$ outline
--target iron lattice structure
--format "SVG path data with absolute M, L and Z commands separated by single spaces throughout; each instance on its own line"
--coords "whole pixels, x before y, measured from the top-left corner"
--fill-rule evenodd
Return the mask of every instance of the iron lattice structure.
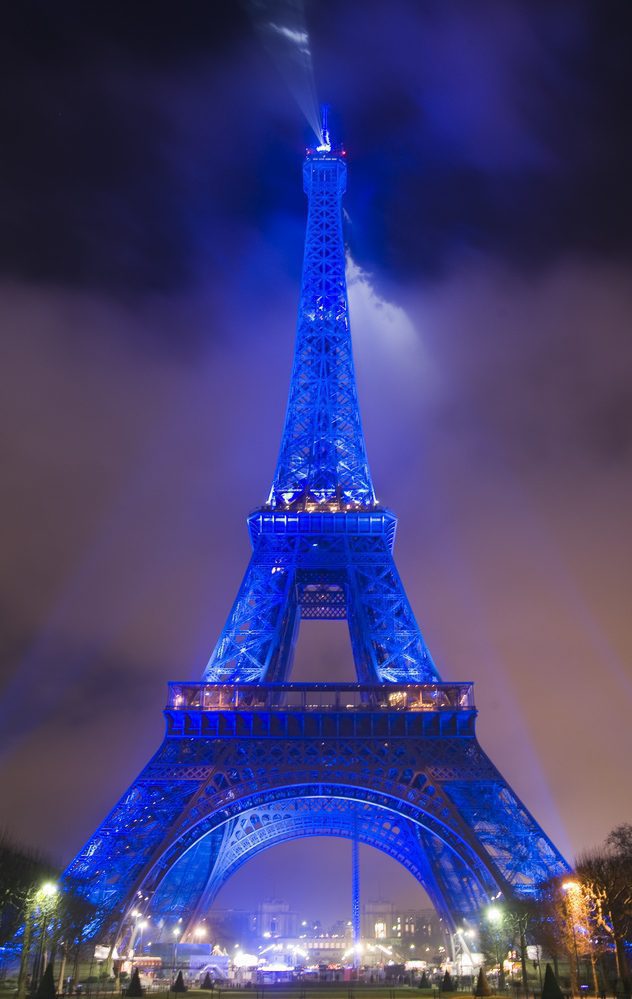
M 417 624 L 392 558 L 396 518 L 377 504 L 366 457 L 354 377 L 346 286 L 341 204 L 346 182 L 344 152 L 331 149 L 326 132 L 322 146 L 308 151 L 303 173 L 309 208 L 294 364 L 280 454 L 268 502 L 248 519 L 253 554 L 231 612 L 200 683 L 171 684 L 165 738 L 160 749 L 66 871 L 67 883 L 95 904 L 94 934 L 111 943 L 125 935 L 133 908 L 164 922 L 181 919 L 187 935 L 229 877 L 249 858 L 278 843 L 303 836 L 340 836 L 376 847 L 403 864 L 426 889 L 448 929 L 475 915 L 492 897 L 530 894 L 546 878 L 566 871 L 568 865 L 477 743 L 471 683 L 442 684 Z M 289 679 L 299 620 L 347 618 L 357 675 L 355 684 L 295 684 Z

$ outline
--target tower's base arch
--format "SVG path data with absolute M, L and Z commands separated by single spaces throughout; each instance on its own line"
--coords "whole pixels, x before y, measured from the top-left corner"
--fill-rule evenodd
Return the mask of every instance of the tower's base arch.
M 403 816 L 395 808 L 353 797 L 351 789 L 330 788 L 327 795 L 274 798 L 245 810 L 211 830 L 204 832 L 181 853 L 171 850 L 171 864 L 159 874 L 150 875 L 140 891 L 144 897 L 153 881 L 146 912 L 154 921 L 183 920 L 185 938 L 210 909 L 219 891 L 242 866 L 257 855 L 275 846 L 300 838 L 331 837 L 353 840 L 379 850 L 404 867 L 428 894 L 449 933 L 455 929 L 442 885 L 433 874 L 431 860 L 427 855 L 426 840 L 435 840 L 434 851 L 444 852 L 444 871 L 449 865 L 452 877 L 451 890 L 461 892 L 463 914 L 473 915 L 488 901 L 495 884 L 486 871 L 464 849 L 459 853 L 420 822 Z

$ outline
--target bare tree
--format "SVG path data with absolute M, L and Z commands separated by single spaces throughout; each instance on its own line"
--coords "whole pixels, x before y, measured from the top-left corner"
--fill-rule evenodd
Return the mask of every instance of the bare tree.
M 47 879 L 56 878 L 58 871 L 50 861 L 36 851 L 20 846 L 11 839 L 6 831 L 0 830 L 0 944 L 4 944 L 12 938 L 23 923 L 30 894 L 36 886 Z
M 576 867 L 577 876 L 591 896 L 593 903 L 593 921 L 601 932 L 611 939 L 615 954 L 618 976 L 629 989 L 630 970 L 626 954 L 626 943 L 632 942 L 632 824 L 625 824 L 615 828 L 609 835 L 603 847 L 584 852 L 578 859 Z

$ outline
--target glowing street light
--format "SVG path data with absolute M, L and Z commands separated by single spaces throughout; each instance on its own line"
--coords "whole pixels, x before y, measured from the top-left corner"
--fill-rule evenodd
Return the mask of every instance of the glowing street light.
M 47 931 L 52 916 L 56 906 L 59 887 L 55 882 L 47 881 L 30 894 L 26 909 L 22 951 L 18 978 L 17 999 L 23 999 L 26 989 L 27 968 L 31 945 L 32 935 L 36 917 L 39 916 L 39 945 L 31 982 L 31 990 L 35 990 L 43 971 Z
M 149 924 L 150 916 L 145 916 L 137 907 L 129 912 L 133 922 L 131 926 L 130 937 L 128 947 L 128 958 L 133 957 L 136 951 L 136 944 L 138 939 L 138 950 L 142 953 L 142 945 L 143 931 Z
M 136 925 L 138 932 L 138 937 L 139 941 L 138 948 L 139 952 L 142 953 L 143 939 L 143 931 L 149 924 L 147 919 L 138 919 Z
M 173 928 L 174 944 L 174 975 L 177 967 L 177 950 L 178 946 L 179 938 L 182 932 L 181 926 L 177 926 Z
M 579 988 L 580 976 L 580 970 L 575 921 L 577 908 L 581 905 L 581 887 L 580 883 L 574 880 L 567 880 L 562 885 L 562 889 L 566 896 L 564 903 L 567 918 L 571 925 L 571 929 L 574 953 L 575 957 L 576 987 Z
M 504 912 L 498 905 L 490 905 L 486 911 L 486 917 L 488 921 L 494 929 L 493 937 L 495 946 L 497 963 L 499 968 L 498 975 L 498 985 L 499 991 L 504 992 L 505 986 L 505 979 L 504 960 L 501 955 L 500 940 L 500 934 L 504 919 Z

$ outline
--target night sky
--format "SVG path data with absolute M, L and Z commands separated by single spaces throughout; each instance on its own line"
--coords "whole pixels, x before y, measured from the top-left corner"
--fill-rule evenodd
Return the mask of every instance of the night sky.
M 359 390 L 372 475 L 380 501 L 400 516 L 395 558 L 426 639 L 444 679 L 475 680 L 481 743 L 566 856 L 599 842 L 616 823 L 632 820 L 632 612 L 632 341 L 632 5 L 627 1 L 349 0 L 297 3 L 24 2 L 0 8 L 2 152 L 0 156 L 1 566 L 0 809 L 8 831 L 66 864 L 160 744 L 167 679 L 199 678 L 232 603 L 250 552 L 244 516 L 267 496 L 279 444 L 290 372 L 305 220 L 300 168 L 317 98 L 332 105 L 332 126 L 348 150 L 347 226 L 350 304 Z M 253 860 L 223 891 L 218 904 L 245 905 L 274 891 L 322 918 L 346 913 L 349 844 L 294 843 Z M 351 679 L 351 656 L 344 624 L 307 624 L 300 633 L 295 679 Z M 413 906 L 419 896 L 411 878 L 363 849 L 365 893 L 393 895 Z M 308 906 L 290 869 L 298 861 L 306 873 Z

